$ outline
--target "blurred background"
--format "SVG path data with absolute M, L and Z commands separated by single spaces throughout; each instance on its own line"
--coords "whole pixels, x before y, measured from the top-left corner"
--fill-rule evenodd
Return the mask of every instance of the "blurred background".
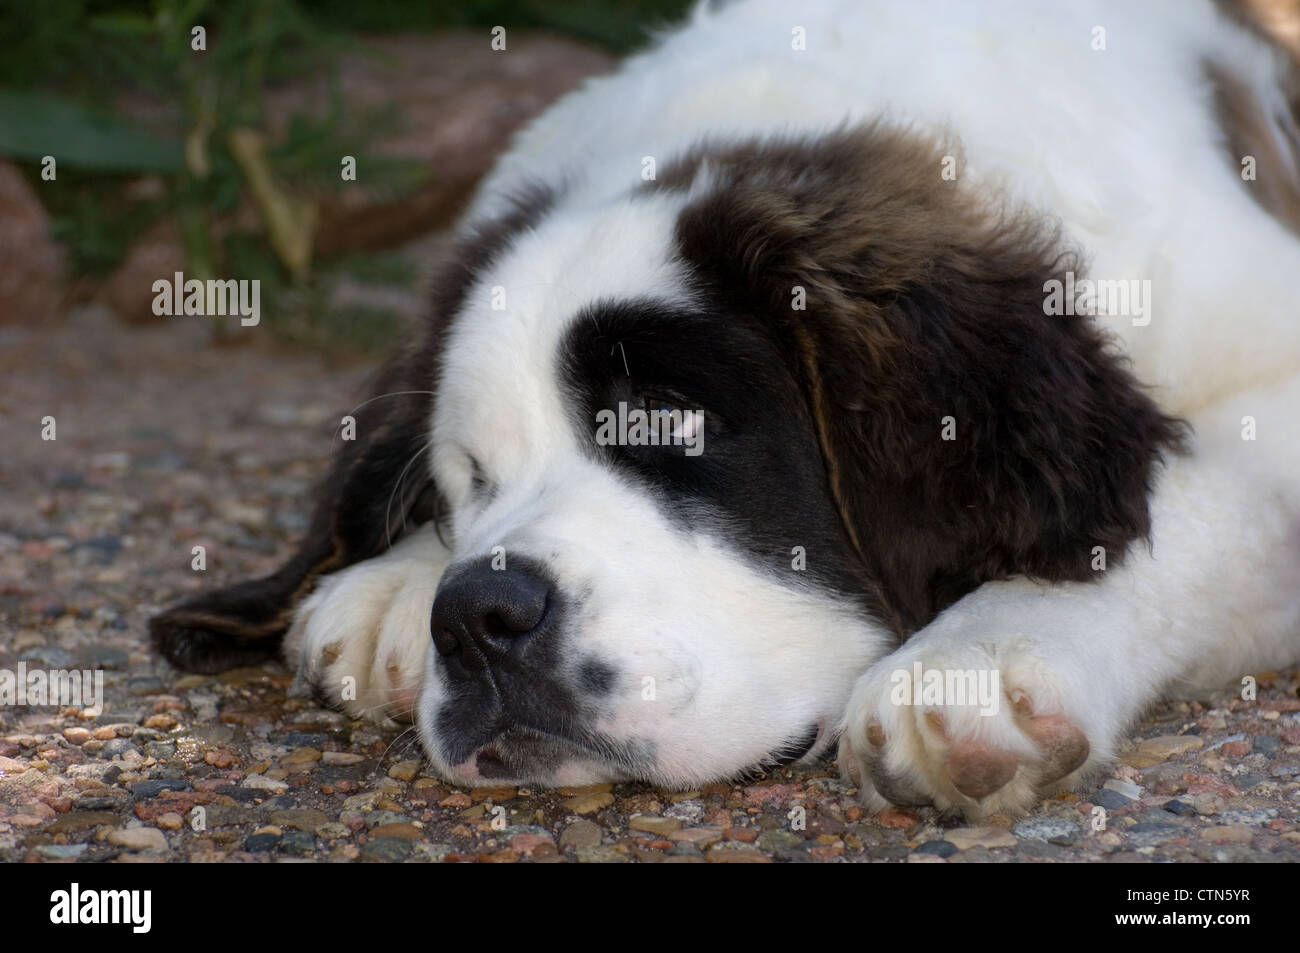
M 519 126 L 588 75 L 610 69 L 615 59 L 682 14 L 689 0 L 390 0 L 374 4 L 337 0 L 136 0 L 43 0 L 0 7 L 0 323 L 45 323 L 80 305 L 100 304 L 126 325 L 174 320 L 153 315 L 151 283 L 158 277 L 261 279 L 263 325 L 279 340 L 328 349 L 371 351 L 390 336 L 394 323 L 419 312 L 430 241 L 452 221 L 471 188 Z M 222 343 L 247 342 L 237 323 L 216 320 L 209 330 Z M 506 27 L 506 51 L 492 50 L 492 27 Z M 343 156 L 355 159 L 355 181 L 341 176 Z

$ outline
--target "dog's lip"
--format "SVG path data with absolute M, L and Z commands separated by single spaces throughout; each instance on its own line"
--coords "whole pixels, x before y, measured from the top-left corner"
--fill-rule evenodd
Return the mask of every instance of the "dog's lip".
M 540 743 L 563 749 L 567 760 L 575 759 L 609 761 L 599 751 L 569 736 L 524 725 L 510 725 L 497 732 L 492 738 L 479 746 L 462 762 L 451 766 L 451 772 L 458 780 L 469 781 L 515 778 L 527 773 L 539 756 L 537 752 L 528 750 L 528 746 Z M 551 772 L 559 765 L 551 765 Z

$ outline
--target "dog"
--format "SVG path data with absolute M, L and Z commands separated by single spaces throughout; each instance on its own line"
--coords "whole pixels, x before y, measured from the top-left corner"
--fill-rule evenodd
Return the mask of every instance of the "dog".
M 432 769 L 455 784 L 575 785 L 625 779 L 684 789 L 834 752 L 868 807 L 927 804 L 970 817 L 1026 811 L 1044 795 L 1077 787 L 1114 757 L 1133 719 L 1162 697 L 1212 690 L 1300 660 L 1300 146 L 1297 65 L 1232 7 L 1207 1 L 942 3 L 745 1 L 700 5 L 680 28 L 558 102 L 521 132 L 467 205 L 452 258 L 435 280 L 431 317 L 380 374 L 368 400 L 342 420 L 337 452 L 301 548 L 274 575 L 196 597 L 151 621 L 155 646 L 177 666 L 206 673 L 282 654 L 304 687 L 353 715 L 413 720 Z

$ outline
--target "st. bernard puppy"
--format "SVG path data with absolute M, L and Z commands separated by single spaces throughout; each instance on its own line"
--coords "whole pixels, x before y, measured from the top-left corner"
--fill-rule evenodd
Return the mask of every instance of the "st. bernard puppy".
M 701 4 L 685 26 L 559 102 L 521 133 L 468 206 L 453 262 L 437 277 L 428 325 L 382 373 L 338 451 L 303 546 L 276 574 L 198 597 L 153 620 L 156 646 L 179 667 L 208 672 L 282 653 L 307 687 L 356 716 L 414 718 L 431 767 L 452 783 L 568 785 L 630 779 L 683 788 L 833 751 L 869 806 L 928 803 L 968 815 L 1022 810 L 1108 762 L 1135 716 L 1164 695 L 1209 690 L 1300 660 L 1300 91 L 1295 64 L 1232 8 L 1206 0 L 1046 2 L 748 2 Z

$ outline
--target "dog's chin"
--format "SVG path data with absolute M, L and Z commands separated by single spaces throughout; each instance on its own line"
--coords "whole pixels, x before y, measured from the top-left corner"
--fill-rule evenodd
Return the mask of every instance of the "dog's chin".
M 535 785 L 541 787 L 574 787 L 629 779 L 617 766 L 562 739 L 525 728 L 512 727 L 472 751 L 465 759 L 453 764 L 441 755 L 437 740 L 424 735 L 423 741 L 433 767 L 445 780 L 466 787 Z

